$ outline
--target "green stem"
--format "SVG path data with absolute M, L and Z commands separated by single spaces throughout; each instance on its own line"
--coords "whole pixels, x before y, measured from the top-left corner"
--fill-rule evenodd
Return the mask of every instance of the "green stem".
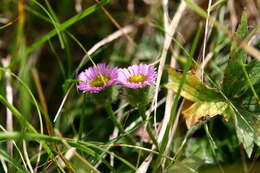
M 159 151 L 159 146 L 155 136 L 154 136 L 153 132 L 152 127 L 149 121 L 147 121 L 147 125 L 146 129 L 149 136 L 155 145 L 158 151 Z M 139 114 L 141 115 L 144 121 L 146 121 L 145 108 L 145 106 L 141 104 L 139 105 L 138 106 Z
M 109 104 L 105 106 L 106 111 L 116 127 L 119 129 L 120 133 L 124 134 L 125 132 L 123 127 L 119 121 L 118 121 L 116 116 L 115 115 L 113 109 L 112 111 L 112 106 Z
M 116 127 L 117 127 L 122 135 L 126 134 L 126 136 L 130 143 L 131 142 L 133 144 L 135 144 L 135 140 L 129 136 L 128 135 L 126 131 L 124 129 L 122 125 L 118 120 L 112 108 L 111 104 L 107 104 L 105 107 L 106 111 Z
M 81 115 L 80 119 L 80 123 L 78 135 L 78 140 L 81 140 L 84 128 L 85 122 L 85 115 Z

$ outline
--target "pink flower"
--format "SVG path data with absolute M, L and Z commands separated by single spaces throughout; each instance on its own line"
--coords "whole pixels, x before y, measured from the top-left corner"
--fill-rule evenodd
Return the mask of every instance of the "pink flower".
M 141 65 L 133 65 L 127 68 L 119 69 L 118 72 L 118 77 L 117 79 L 120 84 L 128 88 L 143 88 L 143 87 L 151 85 L 155 83 L 156 77 L 157 75 L 154 67 L 149 65 L 143 64 L 139 64 Z
M 92 93 L 97 93 L 105 89 L 105 88 L 114 84 L 116 84 L 117 80 L 117 75 L 118 69 L 116 68 L 112 68 L 103 63 L 99 64 L 96 64 L 98 65 L 90 67 L 89 68 L 79 74 L 77 78 L 77 79 L 81 81 L 77 84 L 77 88 L 82 91 L 86 91 Z

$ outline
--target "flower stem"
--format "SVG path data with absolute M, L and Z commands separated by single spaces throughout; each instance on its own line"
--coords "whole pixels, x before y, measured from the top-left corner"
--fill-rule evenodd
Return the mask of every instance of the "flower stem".
M 126 134 L 127 139 L 133 144 L 135 144 L 135 140 L 129 136 L 128 135 L 128 134 L 124 129 L 122 125 L 118 120 L 112 108 L 111 104 L 107 104 L 106 106 L 105 104 L 105 108 L 107 113 L 113 122 L 115 126 L 119 129 L 120 133 L 124 135 Z
M 155 136 L 154 136 L 153 132 L 152 127 L 149 121 L 147 122 L 147 126 L 146 128 L 147 132 L 153 143 L 153 145 L 154 143 L 156 147 L 159 152 L 159 146 Z M 146 107 L 142 104 L 141 104 L 139 105 L 138 106 L 139 114 L 141 115 L 144 121 L 146 121 L 145 108 Z
M 80 119 L 80 123 L 78 135 L 78 140 L 81 140 L 83 131 L 84 130 L 85 116 L 83 115 L 81 115 Z

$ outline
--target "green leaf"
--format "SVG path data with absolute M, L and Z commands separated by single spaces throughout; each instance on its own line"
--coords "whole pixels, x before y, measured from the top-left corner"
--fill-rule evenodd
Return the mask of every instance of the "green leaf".
M 247 66 L 246 64 L 246 68 L 251 81 L 252 81 L 252 83 L 253 85 L 257 83 L 260 83 L 260 61 L 258 60 L 252 60 Z
M 197 102 L 195 103 L 187 109 L 182 112 L 186 121 L 186 124 L 188 128 L 192 127 L 194 125 L 201 122 L 213 117 L 217 115 L 225 115 L 225 113 L 226 109 L 230 106 L 225 102 Z
M 231 51 L 230 58 L 228 62 L 228 65 L 225 71 L 223 85 L 223 91 L 228 98 L 232 97 L 239 93 L 240 92 L 244 82 L 246 82 L 246 79 L 243 72 L 242 67 L 242 66 L 246 59 L 247 55 L 246 51 L 240 48 L 236 41 L 233 41 L 231 47 Z M 236 34 L 238 38 L 242 40 L 245 39 L 248 33 L 247 16 L 246 12 L 244 12 L 241 18 L 241 22 L 237 30 Z
M 203 165 L 204 161 L 199 158 L 195 157 L 189 157 L 191 158 L 186 158 L 180 161 L 177 161 L 171 166 L 170 167 L 166 172 L 167 173 L 179 172 L 182 173 L 197 173 L 198 168 Z
M 253 127 L 255 130 L 255 140 L 256 146 L 257 144 L 259 148 L 260 146 L 260 117 L 258 116 L 256 116 L 256 121 L 254 121 L 254 123 Z
M 258 89 L 260 86 L 260 61 L 256 60 L 252 60 L 249 64 L 244 65 L 245 67 L 245 73 L 247 73 L 243 76 L 248 75 L 248 79 L 248 80 L 242 80 L 240 82 L 240 87 L 241 95 L 239 95 L 238 99 L 240 100 L 244 100 L 249 97 L 251 98 L 253 95 L 252 91 L 250 88 L 250 84 L 251 83 L 254 88 L 254 89 L 256 92 L 256 94 L 260 95 L 260 90 Z M 251 82 L 247 81 L 250 80 L 250 81 Z
M 260 119 L 259 115 L 257 115 L 248 111 L 248 110 L 243 109 L 239 109 L 239 111 L 244 119 L 248 122 L 248 124 L 253 131 L 254 136 L 254 140 L 255 144 L 257 144 L 260 148 Z
M 251 155 L 253 150 L 255 137 L 255 132 L 253 127 L 252 126 L 252 114 L 251 116 L 249 112 L 247 112 L 240 109 L 239 109 L 235 111 L 231 111 L 235 113 L 235 114 L 234 118 L 235 122 L 237 136 L 239 140 L 242 144 L 249 158 L 250 158 Z
M 212 89 L 203 84 L 200 80 L 194 73 L 190 72 L 188 72 L 186 76 L 186 80 L 183 85 L 181 92 L 181 96 L 191 101 L 219 101 L 223 100 L 221 94 L 216 91 L 218 90 Z M 181 83 L 181 82 L 183 74 L 174 69 L 169 67 L 168 70 L 169 75 L 172 81 L 172 82 L 169 83 L 165 85 L 166 88 L 174 90 L 176 93 Z
M 185 156 L 189 158 L 191 157 L 195 157 L 202 160 L 205 163 L 209 164 L 213 164 L 215 161 L 212 151 L 210 147 L 210 144 L 207 138 L 203 137 L 204 138 L 190 138 L 187 142 L 187 143 L 184 154 L 185 154 Z
M 247 17 L 247 13 L 248 12 L 244 11 L 241 18 L 240 25 L 239 25 L 236 33 L 239 38 L 239 39 L 243 40 L 241 39 L 245 39 L 248 34 L 248 26 L 247 19 L 248 15 Z
M 241 90 L 243 90 L 241 94 L 242 95 L 235 99 L 237 102 L 242 103 L 240 106 L 241 108 L 246 109 L 251 112 L 255 114 L 260 114 L 260 108 L 259 104 L 260 102 L 259 98 L 260 94 L 260 61 L 254 60 L 247 65 L 245 65 L 245 75 L 247 75 L 248 80 L 243 82 Z

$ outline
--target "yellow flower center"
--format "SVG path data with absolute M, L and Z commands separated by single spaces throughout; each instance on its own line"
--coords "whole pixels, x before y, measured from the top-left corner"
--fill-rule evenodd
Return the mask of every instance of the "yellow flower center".
M 144 75 L 140 74 L 136 74 L 134 75 L 129 78 L 128 79 L 127 81 L 131 83 L 145 83 L 143 82 L 147 81 L 148 77 Z
M 110 79 L 111 78 L 105 75 L 101 75 L 103 74 L 97 76 L 89 82 L 90 85 L 96 87 L 101 87 L 105 85 Z

